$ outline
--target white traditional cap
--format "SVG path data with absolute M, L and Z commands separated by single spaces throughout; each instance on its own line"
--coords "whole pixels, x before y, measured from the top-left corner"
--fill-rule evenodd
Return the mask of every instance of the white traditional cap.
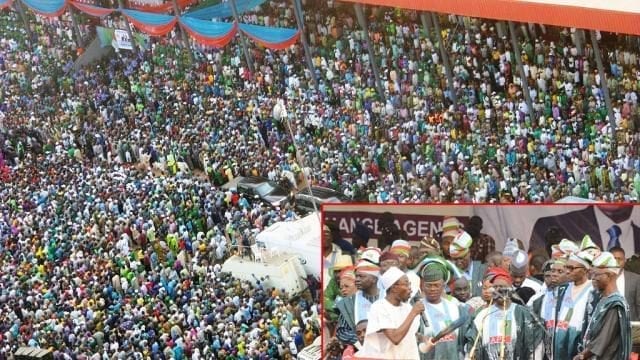
M 458 234 L 459 230 L 462 226 L 458 219 L 455 217 L 446 217 L 443 219 L 442 228 L 442 237 L 455 236 Z
M 381 251 L 379 248 L 375 247 L 370 247 L 365 249 L 360 253 L 359 259 L 368 261 L 369 262 L 375 264 L 379 264 L 379 260 L 381 255 Z
M 517 249 L 511 257 L 510 269 L 512 273 L 519 273 L 526 272 L 528 263 L 528 256 L 523 250 Z
M 396 267 L 391 267 L 383 274 L 381 278 L 382 284 L 385 289 L 388 289 L 399 280 L 404 276 L 406 275 L 403 271 Z
M 583 265 L 588 269 L 591 268 L 594 257 L 592 253 L 587 250 L 583 250 L 576 253 L 571 253 L 568 259 L 575 262 L 579 263 Z
M 513 238 L 508 238 L 506 242 L 505 246 L 503 250 L 503 255 L 507 257 L 512 258 L 517 250 L 519 249 L 517 239 Z
M 615 258 L 612 253 L 608 252 L 603 252 L 593 260 L 593 268 L 605 269 L 615 274 L 617 274 L 621 271 Z
M 467 255 L 473 242 L 472 237 L 468 233 L 464 231 L 460 231 L 455 237 L 453 241 L 450 246 L 449 251 L 451 257 L 456 258 L 462 257 Z

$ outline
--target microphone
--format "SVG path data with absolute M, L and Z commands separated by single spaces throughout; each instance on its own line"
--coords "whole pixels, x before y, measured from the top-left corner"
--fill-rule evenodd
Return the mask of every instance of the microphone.
M 470 360 L 474 360 L 476 356 L 475 352 L 478 345 L 478 342 L 483 333 L 484 327 L 484 320 L 490 315 L 494 313 L 499 310 L 495 310 L 493 311 L 487 312 L 481 320 L 480 323 L 477 334 L 473 342 L 473 345 L 469 353 L 469 358 Z M 495 296 L 495 288 L 491 288 L 492 297 L 490 300 L 488 307 L 490 309 L 493 303 Z
M 422 295 L 419 293 L 421 292 L 416 292 L 416 294 L 411 298 L 410 303 L 412 305 L 414 305 L 419 302 L 422 301 Z M 421 319 L 424 326 L 427 327 L 429 326 L 428 320 L 424 311 L 419 315 L 421 315 Z
M 510 288 L 499 288 L 497 289 L 493 288 L 491 292 L 492 292 L 492 297 L 494 300 L 503 299 L 508 299 L 512 297 L 515 292 Z

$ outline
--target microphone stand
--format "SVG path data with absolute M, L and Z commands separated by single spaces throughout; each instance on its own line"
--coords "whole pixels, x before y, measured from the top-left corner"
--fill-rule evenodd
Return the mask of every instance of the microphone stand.
M 506 316 L 507 312 L 506 308 L 507 308 L 506 298 L 503 298 L 503 308 L 502 306 L 503 314 L 503 324 L 502 328 L 503 334 L 501 338 L 500 359 L 500 360 L 504 360 L 505 352 L 506 331 L 506 327 L 507 321 Z
M 478 329 L 478 333 L 475 338 L 474 341 L 473 345 L 470 351 L 470 360 L 474 360 L 475 358 L 475 354 L 479 339 L 481 337 L 484 326 L 484 322 L 485 318 L 494 312 L 488 312 L 483 318 L 480 324 L 480 328 Z M 489 303 L 488 308 L 489 309 L 492 305 L 494 300 L 493 297 L 492 297 Z

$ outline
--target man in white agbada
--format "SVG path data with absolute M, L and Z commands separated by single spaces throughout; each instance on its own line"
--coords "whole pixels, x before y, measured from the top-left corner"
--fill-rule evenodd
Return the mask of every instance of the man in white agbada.
M 119 241 L 116 244 L 116 248 L 120 251 L 121 255 L 125 256 L 129 256 L 130 252 L 129 245 L 129 236 L 126 234 L 122 234 Z
M 594 257 L 590 252 L 583 250 L 569 256 L 565 269 L 571 281 L 567 286 L 563 286 L 558 288 L 556 300 L 556 307 L 553 338 L 553 354 L 554 358 L 573 358 L 578 352 L 578 346 L 583 336 L 583 320 L 589 304 L 592 300 L 593 285 L 589 278 L 591 263 Z
M 411 295 L 410 281 L 405 273 L 397 267 L 391 267 L 381 278 L 383 285 L 386 290 L 386 296 L 373 303 L 370 310 L 363 349 L 356 354 L 356 358 L 397 359 L 419 359 L 418 342 L 416 336 L 420 323 L 420 314 L 426 309 L 421 301 L 412 306 L 408 302 Z
M 216 251 L 216 256 L 218 260 L 220 260 L 224 258 L 224 256 L 226 248 L 226 242 L 224 241 L 220 241 L 217 246 Z

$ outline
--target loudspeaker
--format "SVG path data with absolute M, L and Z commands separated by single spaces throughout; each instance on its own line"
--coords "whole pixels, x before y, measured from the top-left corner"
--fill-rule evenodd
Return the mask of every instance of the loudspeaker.
M 14 354 L 14 360 L 53 360 L 53 354 L 50 350 L 28 347 L 19 347 Z

